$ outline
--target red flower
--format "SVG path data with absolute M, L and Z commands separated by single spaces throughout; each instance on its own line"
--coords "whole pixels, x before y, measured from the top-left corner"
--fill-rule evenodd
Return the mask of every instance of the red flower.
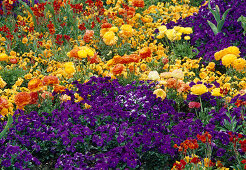
M 31 92 L 30 95 L 31 99 L 29 103 L 30 104 L 37 104 L 38 103 L 38 99 L 39 95 L 38 97 L 38 92 Z
M 198 102 L 190 102 L 189 104 L 189 108 L 200 108 L 201 104 Z
M 198 164 L 200 161 L 201 160 L 197 157 L 193 157 L 195 158 L 192 158 L 191 163 Z

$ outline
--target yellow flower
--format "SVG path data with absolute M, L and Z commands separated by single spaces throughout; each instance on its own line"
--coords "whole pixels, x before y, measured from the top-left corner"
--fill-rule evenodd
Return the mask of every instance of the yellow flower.
M 166 92 L 162 89 L 157 89 L 152 93 L 155 94 L 157 98 L 160 97 L 164 100 L 166 97 Z
M 106 32 L 103 36 L 103 40 L 106 45 L 111 45 L 109 46 L 115 45 L 118 39 L 115 35 L 115 33 L 111 31 Z
M 210 62 L 206 68 L 209 70 L 213 70 L 215 66 L 215 63 L 214 62 Z
M 66 73 L 69 74 L 73 74 L 75 72 L 75 68 L 73 63 L 72 62 L 68 62 L 64 64 L 65 70 Z
M 190 36 L 185 36 L 184 39 L 186 40 L 190 40 Z
M 147 65 L 145 64 L 141 64 L 140 67 L 141 71 L 145 71 L 147 67 Z
M 176 40 L 177 36 L 176 38 L 176 31 L 173 29 L 168 29 L 165 33 L 168 39 L 172 41 Z
M 165 35 L 166 30 L 167 32 L 167 27 L 165 26 L 160 26 L 158 27 L 159 33 L 157 36 L 158 39 L 160 39 L 164 37 Z
M 15 83 L 16 86 L 21 86 L 21 84 L 22 84 L 24 80 L 22 78 L 18 78 L 18 79 Z
M 185 28 L 181 31 L 185 34 L 189 34 L 193 33 L 193 31 L 191 27 L 187 27 Z
M 86 50 L 79 50 L 78 53 L 78 57 L 81 58 L 86 58 L 87 57 L 87 53 Z
M 23 77 L 27 80 L 31 79 L 32 78 L 32 74 L 30 73 L 27 74 Z
M 7 84 L 0 76 L 0 88 L 4 88 Z
M 246 69 L 246 60 L 242 58 L 241 58 L 234 60 L 232 64 L 233 68 L 237 70 L 238 71 L 242 71 Z
M 180 80 L 184 79 L 184 72 L 183 74 L 182 70 L 176 69 L 172 71 L 172 77 L 179 79 L 182 79 Z
M 234 46 L 231 46 L 229 47 L 225 49 L 224 49 L 227 53 L 228 54 L 233 54 L 238 57 L 240 53 L 240 51 L 238 47 Z
M 220 92 L 220 88 L 217 88 L 213 89 L 213 90 L 211 94 L 213 96 L 222 96 L 222 94 Z
M 28 40 L 25 36 L 22 40 L 22 43 L 25 44 L 29 41 Z
M 124 38 L 128 38 L 132 36 L 133 34 L 133 29 L 131 25 L 125 24 L 126 25 L 122 25 L 120 29 L 121 29 L 120 34 L 120 36 Z
M 191 88 L 191 90 L 192 94 L 197 95 L 201 95 L 207 92 L 208 92 L 208 88 L 203 84 L 195 84 L 197 85 L 193 85 Z
M 0 61 L 7 61 L 8 59 L 8 55 L 4 53 L 0 53 Z
M 222 64 L 227 67 L 229 67 L 233 62 L 234 61 L 238 58 L 233 54 L 228 54 L 222 57 Z
M 118 27 L 112 27 L 108 30 L 114 32 L 118 32 L 119 28 L 118 30 Z
M 160 79 L 160 77 L 157 71 L 150 71 L 148 75 L 148 79 L 151 80 L 156 80 Z
M 201 72 L 199 75 L 200 78 L 203 79 L 208 75 L 204 72 Z

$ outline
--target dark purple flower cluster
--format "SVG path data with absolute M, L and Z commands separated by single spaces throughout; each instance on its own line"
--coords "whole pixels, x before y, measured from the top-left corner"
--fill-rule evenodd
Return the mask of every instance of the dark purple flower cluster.
M 213 10 L 217 4 L 219 7 L 221 16 L 227 9 L 231 8 L 227 16 L 224 24 L 221 33 L 219 33 L 215 36 L 212 30 L 208 24 L 207 20 L 211 21 L 213 24 L 217 25 L 213 15 L 208 8 L 208 4 L 201 7 L 198 13 L 183 19 L 182 18 L 175 23 L 171 22 L 166 25 L 169 29 L 174 26 L 193 27 L 193 34 L 191 34 L 191 45 L 195 46 L 199 51 L 198 58 L 201 57 L 206 61 L 210 61 L 214 60 L 214 53 L 230 46 L 236 46 L 240 49 L 242 57 L 246 56 L 246 40 L 243 34 L 243 29 L 240 22 L 236 22 L 241 15 L 246 16 L 246 10 L 241 7 L 246 6 L 246 1 L 242 0 L 234 0 L 230 1 L 218 0 L 214 0 L 210 2 Z
M 195 137 L 197 133 L 202 133 L 204 129 L 200 120 L 193 121 L 193 115 L 187 118 L 187 113 L 177 113 L 173 106 L 175 102 L 171 100 L 156 98 L 151 89 L 155 84 L 147 84 L 140 82 L 140 86 L 131 85 L 121 86 L 117 80 L 112 80 L 109 78 L 100 78 L 92 77 L 90 81 L 84 84 L 74 83 L 77 88 L 77 91 L 68 90 L 64 93 L 71 96 L 71 100 L 61 104 L 60 109 L 56 109 L 51 113 L 43 113 L 40 115 L 35 111 L 25 114 L 19 110 L 15 112 L 13 125 L 4 139 L 0 148 L 4 156 L 7 152 L 5 148 L 11 145 L 16 146 L 20 149 L 20 154 L 23 150 L 32 151 L 32 155 L 28 152 L 30 159 L 24 161 L 28 163 L 38 158 L 42 164 L 49 162 L 54 162 L 53 167 L 66 169 L 77 168 L 87 169 L 100 167 L 105 169 L 123 167 L 136 168 L 148 163 L 142 155 L 149 152 L 165 155 L 164 160 L 170 165 L 174 157 L 179 155 L 173 147 L 174 143 L 179 144 L 184 141 L 187 137 Z M 85 99 L 76 104 L 74 94 L 77 93 Z M 5 160 L 0 166 L 8 165 Z M 17 160 L 10 163 L 15 167 Z M 85 109 L 85 104 L 90 105 L 90 108 Z M 1 155 L 0 159 L 4 159 Z

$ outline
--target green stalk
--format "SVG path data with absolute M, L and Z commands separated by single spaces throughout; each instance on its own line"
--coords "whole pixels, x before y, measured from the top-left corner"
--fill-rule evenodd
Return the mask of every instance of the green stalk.
M 0 134 L 0 140 L 7 132 L 7 131 L 10 127 L 10 126 L 13 122 L 13 118 L 11 114 L 8 114 L 8 120 L 6 125 L 4 129 Z

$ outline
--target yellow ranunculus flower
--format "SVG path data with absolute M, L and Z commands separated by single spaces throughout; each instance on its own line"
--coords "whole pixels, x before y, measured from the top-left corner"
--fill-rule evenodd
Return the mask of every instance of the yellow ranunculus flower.
M 121 29 L 120 34 L 120 36 L 124 38 L 128 38 L 132 36 L 133 34 L 133 29 L 131 25 L 125 24 L 126 25 L 122 25 L 120 29 Z
M 220 92 L 220 88 L 217 88 L 213 89 L 213 90 L 211 94 L 213 96 L 222 96 L 222 94 Z
M 87 57 L 87 53 L 86 50 L 79 50 L 78 53 L 78 57 L 81 58 L 86 58 Z
M 203 84 L 197 84 L 193 86 L 192 85 L 191 90 L 192 94 L 197 95 L 201 95 L 207 92 L 208 92 L 208 88 Z
M 0 53 L 0 61 L 7 61 L 8 59 L 8 55 L 4 53 Z
M 173 29 L 168 29 L 165 33 L 168 39 L 172 41 L 176 40 L 176 31 Z
M 112 27 L 108 30 L 114 32 L 118 32 L 119 28 L 118 30 L 118 27 Z
M 164 100 L 166 97 L 166 92 L 162 89 L 157 89 L 152 93 L 155 94 L 157 98 L 160 97 Z
M 115 33 L 111 31 L 106 32 L 103 36 L 103 40 L 106 45 L 111 45 L 109 46 L 115 45 L 118 39 L 115 35 Z
M 234 60 L 232 64 L 233 68 L 237 70 L 238 71 L 242 71 L 246 69 L 246 60 L 242 58 L 241 58 Z
M 238 58 L 233 54 L 228 54 L 222 57 L 222 64 L 227 67 L 228 67 Z
M 75 72 L 75 68 L 73 63 L 72 62 L 68 62 L 64 64 L 65 70 L 66 73 L 69 74 L 73 74 Z

